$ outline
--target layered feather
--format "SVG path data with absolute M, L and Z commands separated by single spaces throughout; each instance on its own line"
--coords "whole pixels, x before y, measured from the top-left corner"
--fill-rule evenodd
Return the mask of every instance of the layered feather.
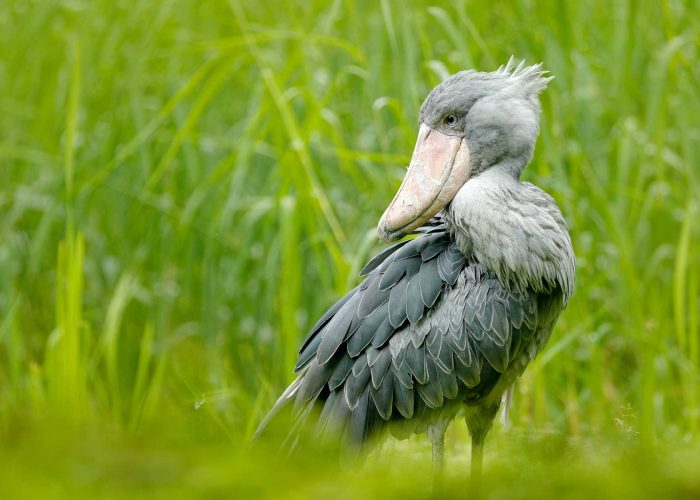
M 417 238 L 394 245 L 371 260 L 363 271 L 364 280 L 323 315 L 303 342 L 296 367 L 299 377 L 278 401 L 271 413 L 277 413 L 282 406 L 291 406 L 296 429 L 310 415 L 313 407 L 321 409 L 316 424 L 320 433 L 341 432 L 350 441 L 361 442 L 391 421 L 427 419 L 430 412 L 460 401 L 476 400 L 490 390 L 515 358 L 522 355 L 523 340 L 531 339 L 538 326 L 538 294 L 508 290 L 496 278 L 477 263 L 469 263 L 455 245 L 443 224 L 429 227 Z

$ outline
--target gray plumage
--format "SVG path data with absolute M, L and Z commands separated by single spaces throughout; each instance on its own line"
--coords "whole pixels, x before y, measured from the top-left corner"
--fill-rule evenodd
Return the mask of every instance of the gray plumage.
M 427 431 L 431 425 L 441 429 L 459 412 L 464 411 L 473 437 L 480 443 L 489 429 L 505 390 L 511 386 L 547 341 L 558 316 L 573 293 L 574 257 L 565 222 L 553 199 L 539 188 L 518 179 L 531 157 L 539 125 L 538 95 L 548 83 L 539 65 L 525 68 L 510 63 L 492 74 L 465 70 L 435 87 L 421 108 L 420 122 L 444 134 L 465 137 L 470 151 L 471 175 L 443 212 L 417 231 L 418 236 L 388 248 L 370 261 L 362 272 L 364 280 L 323 315 L 302 344 L 296 370 L 298 377 L 279 399 L 258 433 L 281 408 L 290 410 L 295 423 L 287 443 L 297 443 L 293 436 L 315 407 L 321 409 L 315 421 L 319 434 L 339 435 L 360 444 L 387 426 L 398 435 Z M 456 115 L 458 124 L 444 125 L 447 115 Z M 431 440 L 441 447 L 441 437 L 431 431 Z

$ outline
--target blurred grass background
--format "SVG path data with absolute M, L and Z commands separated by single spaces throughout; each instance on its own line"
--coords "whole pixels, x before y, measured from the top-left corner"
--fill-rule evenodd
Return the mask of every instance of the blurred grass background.
M 358 269 L 378 248 L 373 226 L 398 185 L 414 145 L 418 107 L 429 90 L 448 74 L 466 68 L 494 70 L 511 56 L 542 62 L 557 77 L 543 96 L 542 130 L 534 159 L 524 177 L 552 193 L 568 219 L 578 260 L 576 293 L 546 350 L 517 384 L 510 429 L 497 428 L 487 446 L 486 482 L 494 497 L 700 495 L 700 294 L 699 173 L 700 163 L 700 4 L 691 0 L 534 2 L 529 0 L 428 2 L 370 1 L 70 1 L 8 0 L 0 8 L 0 488 L 15 497 L 82 493 L 111 498 L 251 495 L 416 497 L 430 494 L 430 447 L 423 438 L 388 445 L 359 470 L 322 449 L 291 462 L 262 447 L 252 452 L 246 445 L 259 420 L 291 378 L 298 342 L 321 313 L 357 280 Z M 447 496 L 463 496 L 467 487 L 466 429 L 460 421 L 449 431 Z

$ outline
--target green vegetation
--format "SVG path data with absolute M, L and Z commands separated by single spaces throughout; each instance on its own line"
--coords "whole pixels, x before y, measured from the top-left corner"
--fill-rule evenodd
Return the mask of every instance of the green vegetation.
M 424 438 L 390 443 L 363 468 L 320 449 L 290 461 L 263 447 L 250 451 L 247 444 L 259 420 L 290 379 L 298 342 L 321 313 L 357 280 L 358 269 L 379 247 L 373 227 L 402 176 L 415 140 L 418 107 L 429 89 L 447 75 L 463 68 L 495 69 L 513 55 L 544 64 L 557 77 L 543 96 L 542 133 L 526 178 L 552 193 L 569 221 L 578 261 L 576 293 L 546 350 L 517 385 L 510 430 L 498 426 L 487 445 L 485 486 L 497 497 L 700 496 L 700 197 L 700 6 L 691 0 L 534 2 L 529 0 L 428 2 L 374 1 L 244 1 L 8 0 L 0 13 L 0 496 L 186 497 L 366 495 L 408 498 L 430 494 L 430 451 Z M 463 496 L 468 489 L 466 429 L 457 421 L 449 433 L 446 496 Z

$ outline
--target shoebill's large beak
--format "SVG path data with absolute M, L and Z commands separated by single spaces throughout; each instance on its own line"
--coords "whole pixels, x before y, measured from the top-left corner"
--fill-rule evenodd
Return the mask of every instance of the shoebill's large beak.
M 396 195 L 380 219 L 378 226 L 378 233 L 381 239 L 387 242 L 396 240 L 408 234 L 422 225 L 447 205 L 454 197 L 467 180 L 470 174 L 469 150 L 464 137 L 447 135 L 421 124 L 416 145 L 408 171 Z

